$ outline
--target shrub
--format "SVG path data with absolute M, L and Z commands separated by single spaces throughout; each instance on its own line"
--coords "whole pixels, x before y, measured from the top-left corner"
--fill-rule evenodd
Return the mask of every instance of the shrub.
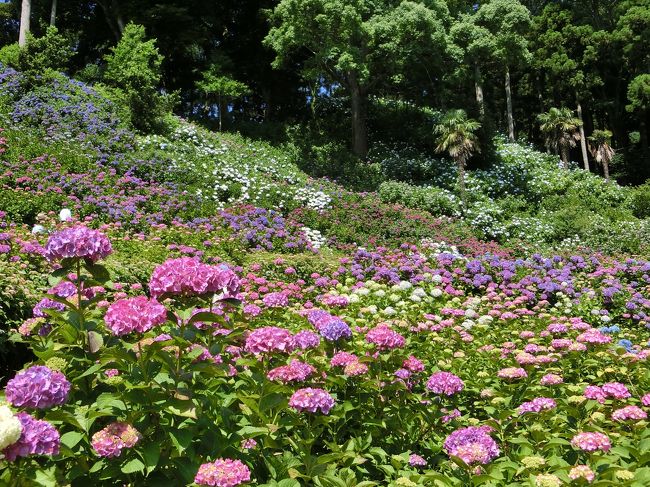
M 162 95 L 159 90 L 159 86 L 161 78 L 161 65 L 163 57 L 158 51 L 155 39 L 145 40 L 145 27 L 130 23 L 125 28 L 120 41 L 105 58 L 107 65 L 104 77 L 109 84 L 123 92 L 131 113 L 131 120 L 135 128 L 144 132 L 148 132 L 161 127 L 165 113 L 170 110 L 171 97 Z
M 650 217 L 650 181 L 646 181 L 646 183 L 638 187 L 633 190 L 630 199 L 630 205 L 634 215 L 638 218 L 646 218 Z
M 438 216 L 458 216 L 460 212 L 459 200 L 455 195 L 446 190 L 432 186 L 428 187 L 413 186 L 406 183 L 394 181 L 389 181 L 381 184 L 379 190 L 381 200 L 386 203 L 398 203 L 411 208 L 427 211 L 433 215 Z

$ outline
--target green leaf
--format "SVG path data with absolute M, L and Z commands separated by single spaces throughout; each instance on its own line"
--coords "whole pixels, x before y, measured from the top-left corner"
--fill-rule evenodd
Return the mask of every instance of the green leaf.
M 145 463 L 147 469 L 147 473 L 151 473 L 155 468 L 160 458 L 160 446 L 156 443 L 149 443 L 144 446 L 143 452 L 142 452 Z
M 84 436 L 81 432 L 71 431 L 62 435 L 60 439 L 61 443 L 71 449 L 79 443 Z
M 193 438 L 192 432 L 188 430 L 177 430 L 173 431 L 170 431 L 169 434 L 171 440 L 179 454 L 182 454 L 189 446 Z
M 145 468 L 145 464 L 139 459 L 136 458 L 131 460 L 126 463 L 121 467 L 121 471 L 126 474 L 129 474 L 139 472 L 143 472 Z

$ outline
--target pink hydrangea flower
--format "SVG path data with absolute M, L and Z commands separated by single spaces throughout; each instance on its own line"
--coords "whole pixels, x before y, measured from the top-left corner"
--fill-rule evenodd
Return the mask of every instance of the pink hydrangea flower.
M 615 410 L 612 414 L 612 420 L 617 421 L 639 420 L 643 420 L 647 419 L 647 413 L 637 406 L 631 405 Z
M 650 394 L 644 394 L 646 395 L 642 396 L 641 401 L 642 405 L 647 407 L 650 406 Z
M 621 383 L 615 382 L 610 382 L 612 383 L 607 383 L 602 386 L 603 393 L 612 398 L 620 400 L 630 398 L 631 394 L 625 385 Z
M 121 422 L 114 422 L 94 434 L 91 443 L 93 448 L 99 456 L 110 458 L 119 457 L 123 449 L 132 447 L 141 439 L 141 435 L 134 427 L 127 423 Z
M 430 376 L 425 387 L 434 394 L 450 396 L 462 391 L 464 387 L 464 383 L 457 375 L 447 372 L 442 371 L 440 372 L 436 372 Z
M 284 383 L 295 382 L 300 382 L 304 381 L 317 371 L 312 365 L 310 365 L 297 360 L 292 360 L 290 364 L 272 369 L 267 374 L 268 380 L 276 380 Z
M 346 366 L 352 363 L 358 362 L 359 358 L 355 355 L 351 353 L 340 351 L 335 354 L 330 361 L 330 365 L 334 367 L 341 366 Z
M 595 478 L 595 474 L 589 466 L 585 465 L 577 465 L 570 470 L 568 475 L 571 480 L 583 479 L 589 483 L 593 482 Z
M 380 325 L 370 330 L 366 334 L 366 342 L 376 345 L 379 350 L 386 350 L 400 348 L 405 345 L 405 340 L 403 336 L 396 332 L 386 325 Z
M 601 387 L 597 386 L 587 386 L 582 394 L 588 399 L 595 400 L 602 404 L 605 402 L 606 396 Z
M 417 454 L 411 454 L 409 457 L 409 465 L 415 467 L 423 467 L 427 465 L 427 461 L 421 456 Z
M 199 469 L 195 477 L 194 482 L 199 485 L 222 487 L 234 487 L 249 481 L 251 477 L 249 468 L 244 463 L 239 460 L 225 459 L 218 459 L 213 462 L 202 464 Z
M 528 375 L 523 368 L 509 367 L 499 370 L 497 375 L 499 378 L 513 380 L 527 377 Z
M 414 373 L 420 372 L 424 371 L 425 367 L 423 363 L 412 355 L 403 361 L 403 367 L 408 370 Z
M 554 409 L 557 405 L 556 401 L 551 398 L 539 397 L 531 401 L 522 403 L 517 409 L 517 413 L 520 415 L 527 413 L 538 413 L 549 410 Z
M 288 405 L 299 412 L 307 411 L 313 413 L 315 413 L 320 410 L 323 414 L 328 414 L 335 403 L 334 398 L 325 390 L 317 388 L 304 388 L 296 391 L 291 397 Z
M 239 279 L 232 270 L 222 266 L 203 264 L 198 259 L 189 257 L 183 257 L 175 259 L 170 259 L 154 269 L 149 285 L 151 295 L 156 298 L 164 294 L 177 295 L 202 295 L 210 293 L 222 293 L 227 296 L 235 296 L 239 290 Z
M 345 376 L 351 377 L 363 375 L 368 372 L 368 366 L 364 363 L 356 361 L 345 365 L 344 372 Z
M 560 375 L 552 374 L 546 374 L 541 378 L 540 383 L 542 385 L 546 386 L 562 384 L 563 383 L 563 379 Z
M 604 434 L 597 432 L 581 432 L 572 437 L 571 444 L 576 448 L 589 452 L 600 450 L 607 452 L 611 447 L 611 443 L 608 437 Z
M 121 336 L 134 332 L 143 333 L 151 329 L 164 323 L 167 318 L 167 311 L 165 307 L 152 298 L 151 300 L 144 296 L 137 296 L 139 297 L 128 298 L 117 301 L 110 306 L 107 311 L 104 318 L 107 327 L 114 335 Z
M 245 350 L 250 353 L 257 355 L 276 352 L 285 353 L 291 352 L 295 347 L 295 341 L 293 336 L 290 331 L 283 328 L 270 326 L 256 329 L 250 332 L 247 337 L 245 343 Z

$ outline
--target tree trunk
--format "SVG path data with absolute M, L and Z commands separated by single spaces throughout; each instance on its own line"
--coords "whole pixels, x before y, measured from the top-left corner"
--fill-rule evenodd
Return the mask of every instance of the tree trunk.
M 459 194 L 461 201 L 463 209 L 466 207 L 466 197 L 465 174 L 465 163 L 461 160 L 456 160 L 457 164 L 458 178 L 457 182 L 458 186 Z
M 52 0 L 51 9 L 50 22 L 50 26 L 54 27 L 56 23 L 56 22 L 57 0 Z
M 115 20 L 120 34 L 120 37 L 123 32 L 125 27 L 125 23 L 123 18 L 121 12 L 120 6 L 118 0 L 112 0 L 111 5 L 113 12 L 115 16 Z
M 219 131 L 220 133 L 222 130 L 222 114 L 223 108 L 221 96 L 220 94 L 218 97 L 218 105 L 219 117 L 218 121 Z
M 511 90 L 510 73 L 509 68 L 510 67 L 506 66 L 505 81 L 505 87 L 507 107 L 508 133 L 509 139 L 511 142 L 515 142 L 514 123 L 513 115 L 512 98 Z
M 30 31 L 31 4 L 31 0 L 22 0 L 21 11 L 20 25 L 19 32 L 19 46 L 22 47 L 26 45 L 27 35 Z
M 367 156 L 368 146 L 367 140 L 366 109 L 364 95 L 354 73 L 350 73 L 349 78 L 351 103 L 352 125 L 352 149 L 354 154 L 363 160 Z
M 604 177 L 607 183 L 611 182 L 610 181 L 609 167 L 609 163 L 606 158 L 602 160 L 603 171 Z
M 590 170 L 588 158 L 586 141 L 585 136 L 584 125 L 581 105 L 579 99 L 577 99 L 577 111 L 578 117 L 580 121 L 579 131 L 580 135 L 580 142 L 582 154 L 584 168 L 587 172 Z
M 564 169 L 569 169 L 569 150 L 567 146 L 566 145 L 562 145 L 560 149 L 561 159 L 563 163 Z
M 479 110 L 480 118 L 482 122 L 485 117 L 485 109 L 482 82 L 480 66 L 476 62 L 474 66 L 475 83 L 476 99 Z

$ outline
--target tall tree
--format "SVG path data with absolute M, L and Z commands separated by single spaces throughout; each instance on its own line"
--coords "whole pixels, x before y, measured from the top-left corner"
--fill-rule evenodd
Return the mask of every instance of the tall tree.
M 531 18 L 529 10 L 517 0 L 491 0 L 481 5 L 477 12 L 476 24 L 484 27 L 494 36 L 496 49 L 494 53 L 497 58 L 502 63 L 504 75 L 504 83 L 506 98 L 506 106 L 508 126 L 508 136 L 511 141 L 515 141 L 515 134 L 511 82 L 511 69 L 515 66 L 528 60 L 530 56 L 526 35 L 531 25 Z
M 21 9 L 20 23 L 19 38 L 19 46 L 24 47 L 27 41 L 27 36 L 30 32 L 31 8 L 31 0 L 22 0 Z
M 483 83 L 482 67 L 491 63 L 496 51 L 495 38 L 487 28 L 476 24 L 476 16 L 465 14 L 460 17 L 452 26 L 450 30 L 451 47 L 461 65 L 473 73 L 476 101 L 482 123 L 486 117 Z
M 209 70 L 204 73 L 201 80 L 197 83 L 197 87 L 206 95 L 206 102 L 208 105 L 214 96 L 218 105 L 218 126 L 220 132 L 222 128 L 223 113 L 226 108 L 228 102 L 245 95 L 250 92 L 248 86 L 225 75 L 223 73 L 218 65 L 213 65 Z
M 615 154 L 615 150 L 610 146 L 612 134 L 610 130 L 594 130 L 592 134 L 589 138 L 590 144 L 589 143 L 590 151 L 596 162 L 603 167 L 603 174 L 607 182 L 610 182 L 609 165 Z
M 481 126 L 479 122 L 467 118 L 467 114 L 464 110 L 459 109 L 448 112 L 439 123 L 435 126 L 434 131 L 437 136 L 437 143 L 436 152 L 447 152 L 457 165 L 457 184 L 464 207 L 466 203 L 465 165 L 473 154 L 480 151 L 477 137 L 475 133 Z
M 322 79 L 328 83 L 339 84 L 350 98 L 352 134 L 352 150 L 358 157 L 365 158 L 368 149 L 366 98 L 379 85 L 404 72 L 423 58 L 441 57 L 446 45 L 445 25 L 449 15 L 445 2 L 438 0 L 396 2 L 388 0 L 281 0 L 271 14 L 272 27 L 265 42 L 278 53 L 273 65 L 278 67 L 289 61 L 292 53 L 301 52 L 306 58 L 301 70 L 306 79 Z
M 563 162 L 565 169 L 568 169 L 570 149 L 576 146 L 576 143 L 580 138 L 579 130 L 580 120 L 574 116 L 572 111 L 567 108 L 557 108 L 553 107 L 549 111 L 538 116 L 541 131 L 545 134 L 547 148 L 559 153 Z

